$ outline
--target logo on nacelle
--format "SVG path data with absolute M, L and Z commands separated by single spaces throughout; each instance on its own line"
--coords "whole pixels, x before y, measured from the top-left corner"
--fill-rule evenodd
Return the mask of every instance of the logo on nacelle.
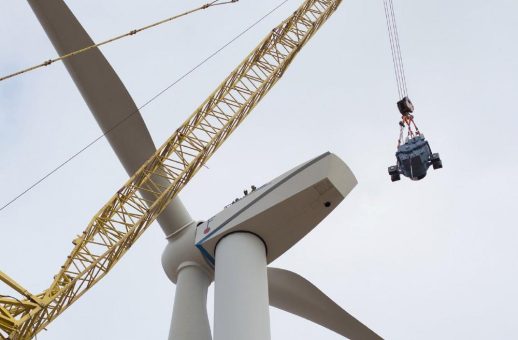
M 203 232 L 205 235 L 209 233 L 211 229 L 210 228 L 209 226 L 210 222 L 215 218 L 213 217 L 207 221 L 207 225 Z

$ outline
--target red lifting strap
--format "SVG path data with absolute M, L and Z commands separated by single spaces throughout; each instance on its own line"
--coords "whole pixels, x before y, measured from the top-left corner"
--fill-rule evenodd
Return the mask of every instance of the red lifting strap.
M 411 138 L 413 138 L 416 134 L 417 136 L 421 135 L 419 130 L 417 126 L 414 121 L 414 116 L 409 114 L 406 115 L 402 115 L 402 120 L 400 123 L 400 135 L 398 141 L 398 149 L 400 145 L 401 145 L 403 137 L 403 131 L 405 126 L 407 126 L 408 130 L 408 132 L 407 136 Z M 413 126 L 415 130 L 415 134 L 414 134 L 412 127 Z

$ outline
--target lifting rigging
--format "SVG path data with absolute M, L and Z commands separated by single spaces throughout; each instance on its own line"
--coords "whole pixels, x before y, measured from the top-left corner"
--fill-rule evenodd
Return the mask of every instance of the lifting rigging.
M 39 294 L 33 294 L 1 271 L 0 280 L 20 294 L 20 298 L 0 295 L 0 339 L 31 339 L 105 276 L 149 226 L 231 134 L 282 76 L 298 52 L 335 11 L 342 0 L 306 0 L 293 14 L 270 32 L 265 38 L 201 105 L 123 186 L 93 218 L 83 233 L 73 240 L 74 247 L 48 289 Z
M 397 106 L 399 111 L 402 116 L 399 123 L 400 129 L 396 154 L 397 164 L 388 168 L 388 172 L 392 181 L 398 181 L 401 174 L 413 180 L 419 180 L 425 177 L 428 168 L 431 164 L 434 169 L 442 168 L 442 162 L 438 153 L 432 153 L 431 149 L 428 142 L 418 128 L 414 121 L 414 106 L 410 99 L 409 99 L 397 27 L 392 0 L 384 0 L 384 7 L 395 74 L 398 93 L 398 99 Z M 407 136 L 403 136 L 406 128 Z

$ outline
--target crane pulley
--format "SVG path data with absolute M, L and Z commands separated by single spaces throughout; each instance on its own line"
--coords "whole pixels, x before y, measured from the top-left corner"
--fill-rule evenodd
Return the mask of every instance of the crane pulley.
M 47 290 L 37 295 L 32 294 L 1 271 L 0 280 L 21 294 L 20 298 L 0 295 L 0 339 L 31 339 L 78 299 L 107 274 L 149 226 L 231 134 L 280 78 L 298 52 L 337 8 L 342 0 L 306 0 L 293 14 L 270 32 L 265 38 L 201 105 L 123 186 L 93 218 L 84 232 L 73 241 L 74 248 Z M 141 195 L 142 191 L 150 194 Z

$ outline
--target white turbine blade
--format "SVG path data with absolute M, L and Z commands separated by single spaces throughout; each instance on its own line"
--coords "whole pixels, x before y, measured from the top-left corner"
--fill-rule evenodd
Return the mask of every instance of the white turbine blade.
M 98 48 L 94 48 L 82 53 L 63 60 L 68 71 L 89 108 L 104 133 L 108 133 L 106 137 L 126 171 L 130 176 L 153 154 L 156 149 L 149 132 L 136 105 L 122 82 L 112 67 Z M 91 38 L 67 6 L 63 0 L 27 0 L 56 50 L 60 56 L 94 44 Z M 172 203 L 161 215 L 158 219 L 166 234 L 170 234 L 191 221 L 190 216 L 179 199 L 177 198 Z
M 321 291 L 307 280 L 299 275 L 290 271 L 268 267 L 269 298 L 271 306 L 284 310 L 307 319 L 331 330 L 352 340 L 366 340 L 383 339 L 344 310 Z
M 105 133 L 131 113 L 136 111 L 123 125 L 108 134 L 107 138 L 120 159 L 128 174 L 132 175 L 155 150 L 154 144 L 142 118 L 136 106 L 125 87 L 111 66 L 97 47 L 88 51 L 66 59 L 63 62 L 83 97 L 101 128 Z M 29 3 L 56 50 L 60 56 L 94 44 L 92 40 L 67 6 L 62 0 L 28 0 Z

